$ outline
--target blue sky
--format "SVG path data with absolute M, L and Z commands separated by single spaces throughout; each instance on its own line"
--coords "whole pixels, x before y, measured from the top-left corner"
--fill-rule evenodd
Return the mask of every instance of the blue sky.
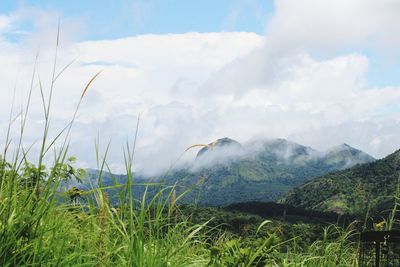
M 137 1 L 116 0 L 58 1 L 44 0 L 40 1 L 30 0 L 22 1 L 2 0 L 0 7 L 0 13 L 7 13 L 24 6 L 35 7 L 51 11 L 60 11 L 65 17 L 75 17 L 83 20 L 87 28 L 82 38 L 91 40 L 112 39 L 147 33 L 158 34 L 196 32 L 235 31 L 248 31 L 263 34 L 267 19 L 273 12 L 273 1 L 251 0 L 243 1 L 221 0 L 215 1 L 211 0 L 197 1 L 173 0 L 159 0 Z

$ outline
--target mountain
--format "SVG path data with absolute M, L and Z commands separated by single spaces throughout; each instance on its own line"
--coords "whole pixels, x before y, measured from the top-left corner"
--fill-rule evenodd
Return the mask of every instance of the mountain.
M 187 166 L 172 170 L 158 179 L 154 179 L 136 174 L 133 181 L 137 184 L 146 184 L 150 181 L 168 186 L 177 184 L 177 194 L 190 190 L 181 201 L 188 203 L 196 203 L 209 206 L 224 206 L 235 203 L 254 201 L 275 201 L 283 197 L 286 192 L 310 179 L 321 176 L 333 171 L 341 170 L 359 163 L 370 162 L 374 160 L 372 157 L 347 145 L 338 146 L 326 152 L 319 152 L 314 149 L 283 139 L 276 139 L 264 141 L 251 142 L 243 145 L 232 139 L 226 137 L 217 140 L 203 147 L 198 153 L 194 161 Z M 126 183 L 126 177 L 122 175 L 111 176 L 107 173 L 103 173 L 102 182 L 103 186 L 111 186 L 115 183 L 120 184 Z M 144 190 L 145 186 L 135 186 L 134 191 L 136 197 L 140 197 Z M 95 184 L 99 173 L 91 171 L 88 180 Z M 157 186 L 150 186 L 148 194 L 155 192 L 161 187 Z M 110 196 L 117 192 L 114 188 Z
M 311 179 L 328 173 L 332 171 L 342 170 L 355 164 L 375 161 L 372 157 L 347 145 L 343 145 L 332 149 L 325 153 L 319 152 L 311 148 L 283 139 L 277 139 L 240 145 L 237 141 L 227 138 L 223 138 L 215 141 L 199 151 L 196 161 L 190 170 L 181 170 L 171 173 L 164 181 L 173 181 L 185 188 L 193 187 L 193 192 L 186 197 L 186 202 L 197 201 L 203 205 L 222 206 L 234 203 L 253 201 L 275 201 L 282 197 L 289 190 Z
M 328 164 L 332 166 L 337 165 L 338 169 L 351 167 L 355 165 L 374 161 L 374 158 L 369 155 L 346 144 L 342 144 L 327 151 L 324 157 L 324 161 Z
M 300 186 L 295 188 L 286 194 L 281 201 L 294 206 L 321 211 L 332 211 L 340 213 L 363 214 L 368 210 L 372 213 L 381 211 L 392 206 L 394 197 L 398 186 L 400 170 L 400 149 L 392 154 L 382 159 L 372 162 L 355 166 L 346 170 L 334 172 L 312 180 Z

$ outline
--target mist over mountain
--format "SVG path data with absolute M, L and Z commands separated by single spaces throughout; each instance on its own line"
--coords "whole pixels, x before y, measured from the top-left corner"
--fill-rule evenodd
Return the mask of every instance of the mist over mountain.
M 216 140 L 215 142 L 214 142 L 202 148 L 197 154 L 196 158 L 198 159 L 202 157 L 209 156 L 212 151 L 214 150 L 218 152 L 220 152 L 225 149 L 227 153 L 232 152 L 240 153 L 244 149 L 240 143 L 234 140 L 227 137 Z
M 358 164 L 360 164 L 373 161 L 374 159 L 369 155 L 360 150 L 354 148 L 347 144 L 343 144 L 332 148 L 327 151 L 324 156 L 327 163 L 333 165 L 343 166 L 343 168 L 348 168 Z
M 200 149 L 192 163 L 183 167 L 173 169 L 163 175 L 152 177 L 137 174 L 133 177 L 136 183 L 146 183 L 153 182 L 162 184 L 167 186 L 177 184 L 177 194 L 189 189 L 191 191 L 183 198 L 184 202 L 196 202 L 202 205 L 222 206 L 234 203 L 253 201 L 276 201 L 292 188 L 312 179 L 326 174 L 330 172 L 344 169 L 361 163 L 372 162 L 374 158 L 363 152 L 348 145 L 343 145 L 335 147 L 326 152 L 322 152 L 284 139 L 275 139 L 254 141 L 243 145 L 232 139 L 226 137 L 217 140 Z M 123 175 L 117 175 L 112 178 L 109 174 L 103 174 L 103 186 L 109 186 L 115 183 L 125 183 L 127 178 Z M 145 187 L 135 189 L 136 194 L 141 195 Z M 97 173 L 91 172 L 92 182 L 96 182 Z

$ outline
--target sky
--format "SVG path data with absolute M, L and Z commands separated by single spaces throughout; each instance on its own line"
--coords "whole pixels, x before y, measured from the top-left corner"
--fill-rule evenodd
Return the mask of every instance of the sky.
M 102 71 L 85 95 L 72 131 L 70 141 L 70 153 L 76 156 L 83 167 L 96 167 L 95 144 L 97 139 L 102 153 L 111 141 L 108 162 L 115 171 L 123 171 L 123 146 L 126 141 L 133 142 L 139 113 L 140 117 L 135 159 L 135 169 L 154 176 L 172 165 L 192 161 L 196 151 L 183 152 L 192 144 L 211 142 L 226 135 L 243 143 L 257 139 L 284 138 L 324 151 L 345 142 L 379 159 L 400 148 L 400 52 L 400 29 L 397 25 L 400 3 L 396 0 L 314 0 L 172 1 L 22 1 L 0 0 L 0 61 L 3 66 L 0 71 L 2 97 L 0 103 L 0 141 L 5 138 L 11 107 L 13 116 L 17 116 L 26 103 L 33 72 L 34 90 L 24 142 L 25 147 L 32 146 L 32 154 L 39 149 L 37 141 L 43 126 L 43 116 L 39 86 L 41 83 L 48 98 L 54 58 L 58 23 L 60 30 L 56 72 L 73 62 L 56 81 L 51 112 L 51 134 L 55 135 L 70 121 L 85 85 L 96 72 Z M 14 123 L 11 134 L 18 136 L 19 123 Z

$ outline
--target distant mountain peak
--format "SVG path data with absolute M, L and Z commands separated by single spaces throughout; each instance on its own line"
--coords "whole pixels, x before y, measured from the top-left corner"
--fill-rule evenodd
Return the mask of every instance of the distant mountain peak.
M 228 137 L 224 137 L 219 139 L 218 138 L 215 142 L 218 144 L 216 145 L 230 145 L 232 144 L 241 145 L 240 143 L 235 140 Z
M 364 154 L 369 156 L 369 155 L 361 150 L 357 149 L 346 143 L 345 143 L 338 145 L 331 148 L 326 151 L 327 154 L 332 153 L 349 152 L 354 154 L 355 153 L 359 153 Z
M 198 152 L 196 157 L 199 157 L 210 151 L 212 151 L 215 149 L 223 148 L 227 147 L 238 148 L 242 149 L 242 145 L 238 142 L 237 141 L 227 137 L 223 137 L 223 138 L 218 139 L 204 147 Z
M 342 144 L 334 146 L 328 149 L 327 152 L 332 152 L 346 150 L 359 150 L 346 143 L 342 143 Z
M 334 164 L 338 164 L 343 165 L 342 169 L 348 168 L 361 163 L 371 162 L 375 160 L 373 157 L 366 153 L 347 144 L 344 143 L 340 145 L 332 148 L 328 150 L 325 154 L 325 159 L 327 163 Z

